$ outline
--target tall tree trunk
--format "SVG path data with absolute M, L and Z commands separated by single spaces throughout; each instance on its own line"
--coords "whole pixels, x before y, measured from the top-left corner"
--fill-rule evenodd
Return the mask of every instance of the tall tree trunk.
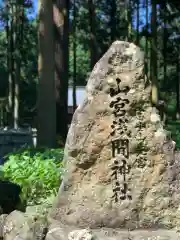
M 20 68 L 19 60 L 15 60 L 15 78 L 14 93 L 14 109 L 13 111 L 14 115 L 13 120 L 14 118 L 14 128 L 17 129 L 18 129 L 19 123 L 19 101 L 20 87 L 19 89 Z
M 127 6 L 127 19 L 128 27 L 127 30 L 128 28 L 127 35 L 127 41 L 131 41 L 132 39 L 132 7 L 131 0 L 128 0 L 127 3 L 128 3 Z
M 57 131 L 61 136 L 65 142 L 67 134 L 68 128 L 68 89 L 69 67 L 69 4 L 70 4 L 69 0 L 55 0 L 53 1 L 54 19 L 55 41 L 55 55 L 56 77 L 56 82 L 57 82 L 59 87 L 60 87 L 57 91 L 59 95 L 57 100 L 58 100 L 56 105 L 57 107 Z
M 112 0 L 110 1 L 111 5 L 110 20 L 111 36 L 111 42 L 115 41 L 116 39 L 116 31 L 117 33 L 116 29 L 117 27 L 116 24 L 117 26 L 116 19 L 117 9 L 116 4 L 116 0 Z
M 149 72 L 148 70 L 150 66 L 150 62 L 149 51 L 149 40 L 148 36 L 147 37 L 146 35 L 145 52 L 146 59 L 145 66 L 145 73 L 148 79 L 149 79 L 150 75 L 149 77 Z M 146 11 L 145 9 L 146 13 L 146 34 L 148 35 L 149 31 L 149 20 L 148 15 L 149 17 L 149 10 L 148 12 L 149 6 L 149 0 L 146 0 L 145 4 L 146 8 L 145 7 Z
M 20 46 L 22 46 L 22 44 L 20 41 L 20 28 L 21 24 L 20 19 L 21 11 L 19 3 L 18 5 L 17 3 L 15 7 L 14 22 L 14 37 L 13 39 L 16 51 L 14 62 L 15 64 L 15 75 L 14 92 L 14 107 L 13 111 L 14 117 L 14 128 L 17 129 L 18 129 L 19 123 L 19 98 L 20 90 L 19 86 L 20 76 Z
M 14 104 L 14 55 L 13 57 L 14 49 L 14 43 L 13 39 L 14 31 L 14 8 L 12 4 L 11 6 L 8 0 L 7 1 L 7 9 L 10 17 L 9 17 L 8 21 L 10 25 L 7 27 L 8 43 L 8 51 L 7 55 L 8 59 L 8 125 L 13 126 L 14 120 L 13 114 Z
M 75 112 L 77 106 L 76 99 L 76 56 L 77 58 L 76 53 L 76 3 L 75 5 L 76 1 L 74 0 L 73 5 L 73 14 L 74 12 L 73 21 L 73 112 Z
M 167 34 L 167 17 L 166 10 L 167 12 L 166 3 L 165 1 L 163 4 L 164 21 L 164 26 L 163 41 L 163 50 L 164 66 L 164 84 L 168 83 L 167 82 L 167 62 L 166 58 L 167 48 L 167 39 L 168 41 Z
M 176 69 L 177 76 L 176 83 L 176 119 L 178 119 L 179 121 L 180 117 L 180 57 L 179 52 L 178 50 L 178 56 L 177 60 Z M 178 49 L 179 51 L 180 50 L 180 47 L 178 47 Z
M 56 107 L 55 88 L 55 84 L 54 75 L 55 71 L 54 56 L 54 42 L 53 19 L 53 6 L 52 1 L 46 0 L 40 0 L 39 3 L 39 29 L 38 33 L 39 41 L 39 51 L 38 68 L 39 74 L 38 97 L 38 124 L 37 128 L 38 132 L 38 145 L 53 148 L 56 144 Z
M 148 19 L 149 13 L 148 9 L 149 5 L 148 4 L 148 0 L 146 0 L 146 5 L 145 3 L 146 7 L 146 31 L 148 34 L 149 28 L 148 30 L 149 23 Z M 148 41 L 148 37 L 146 37 L 146 41 L 145 50 L 146 56 L 148 57 L 149 48 L 148 44 L 149 46 Z
M 64 25 L 63 34 L 63 38 L 64 60 L 64 75 L 62 85 L 61 92 L 63 107 L 63 115 L 64 119 L 63 132 L 63 138 L 66 139 L 68 130 L 68 89 L 69 71 L 69 14 L 70 2 L 69 0 L 65 0 L 64 15 Z
M 90 66 L 92 70 L 93 68 L 96 63 L 97 59 L 97 55 L 96 40 L 96 36 L 95 38 L 96 34 L 95 19 L 95 8 L 94 3 L 93 1 L 95 0 L 88 0 L 89 17 L 90 33 Z
M 21 61 L 22 55 L 23 37 L 24 11 L 24 0 L 22 0 L 18 2 L 15 7 L 14 24 L 14 44 L 16 51 L 14 62 L 15 64 L 15 75 L 14 94 L 14 127 L 16 130 L 19 126 L 19 117 L 20 111 L 19 113 L 20 97 L 20 90 L 21 70 Z
M 9 21 L 11 21 L 11 18 L 9 17 L 10 13 L 9 0 L 6 0 L 5 4 L 6 12 L 6 32 L 7 50 L 7 62 L 8 80 L 8 104 L 6 109 L 8 118 L 7 119 L 7 124 L 10 125 L 11 125 L 10 122 L 12 122 L 12 115 L 11 115 L 13 107 L 12 104 L 13 99 L 12 94 L 13 89 L 12 86 L 12 73 L 11 75 L 12 68 L 11 70 L 12 66 L 11 60 L 12 61 L 10 54 L 11 46 L 11 41 L 10 43 L 11 37 L 11 26 L 9 26 Z
M 5 107 L 5 122 L 4 120 L 5 125 L 8 125 L 8 120 L 7 116 L 9 115 L 9 104 L 10 106 L 9 102 L 9 68 L 10 70 L 9 61 L 9 34 L 10 36 L 9 27 L 9 0 L 6 0 L 5 3 L 5 9 L 6 19 L 5 26 L 6 40 L 7 44 L 6 53 L 6 62 L 7 66 L 8 78 L 8 92 L 5 94 L 8 94 L 8 95 Z
M 61 113 L 62 115 L 61 106 L 60 93 L 61 83 L 63 76 L 63 66 L 64 62 L 63 57 L 63 31 L 64 17 L 62 11 L 62 5 L 61 1 L 57 0 L 53 0 L 53 9 L 54 29 L 54 44 L 55 64 L 55 77 L 56 97 L 56 133 L 60 135 L 62 134 L 61 126 L 62 118 Z
M 157 45 L 157 15 L 156 2 L 155 0 L 151 0 L 152 5 L 151 22 L 151 31 L 152 35 L 151 42 L 151 72 L 152 90 L 152 104 L 157 106 L 158 104 L 158 89 L 157 72 L 157 55 L 156 51 Z
M 138 20 L 140 20 L 139 15 L 139 8 L 140 2 L 139 1 L 141 0 L 136 0 L 137 2 L 137 11 L 136 22 L 137 20 L 136 25 L 136 44 L 139 45 L 139 25 L 140 21 Z

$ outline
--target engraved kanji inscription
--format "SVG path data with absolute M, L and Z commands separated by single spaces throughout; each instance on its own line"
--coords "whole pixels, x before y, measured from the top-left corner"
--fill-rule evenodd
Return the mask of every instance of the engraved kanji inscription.
M 124 93 L 125 95 L 130 91 L 130 87 L 128 86 L 126 86 L 122 88 L 120 88 L 119 83 L 121 82 L 120 78 L 116 78 L 117 88 L 116 89 L 112 88 L 110 88 L 110 96 L 113 97 L 119 94 L 120 93 Z
M 121 82 L 120 78 L 116 78 L 117 88 L 118 89 L 110 88 L 110 96 L 113 97 L 117 95 L 121 92 L 119 85 L 120 81 Z
M 132 191 L 128 188 L 128 185 L 125 181 L 122 185 L 122 188 L 120 190 L 120 200 L 126 200 L 124 199 L 132 200 L 132 196 L 130 192 Z
M 111 125 L 112 130 L 111 135 L 112 136 L 113 136 L 117 133 L 121 135 L 124 134 L 125 134 L 126 130 L 127 132 L 127 127 L 125 126 L 123 126 L 123 128 L 120 126 Z
M 117 192 L 113 190 L 114 194 L 112 197 L 115 201 L 117 203 L 119 199 L 118 198 L 118 192 Z
M 114 193 L 112 197 L 115 201 L 117 203 L 119 200 L 119 194 L 121 190 L 120 184 L 117 180 L 115 183 L 115 186 L 113 188 L 113 193 Z
M 114 106 L 115 109 L 122 108 L 126 105 L 124 104 L 129 104 L 129 100 L 127 99 L 123 99 L 119 97 L 117 99 L 111 102 L 109 106 L 111 107 L 109 108 L 113 108 Z
M 125 110 L 115 109 L 113 112 L 114 116 L 117 117 L 123 117 L 126 113 L 126 111 Z
M 121 91 L 121 92 L 126 94 L 130 91 L 130 87 L 128 86 L 126 86 L 122 88 Z
M 113 128 L 115 128 L 111 126 L 118 126 L 125 125 L 128 121 L 129 120 L 125 117 L 121 118 L 120 118 L 116 120 L 114 120 L 112 125 L 110 126 Z
M 117 202 L 121 200 L 128 199 L 132 199 L 131 197 L 130 190 L 127 185 L 127 176 L 130 172 L 131 170 L 131 166 L 128 162 L 129 154 L 129 140 L 128 138 L 126 139 L 113 139 L 112 142 L 112 157 L 117 159 L 114 161 L 114 165 L 111 168 L 112 172 L 111 176 L 114 181 L 115 181 L 115 185 L 113 188 L 113 199 Z M 126 96 L 129 91 L 131 89 L 127 86 L 120 87 L 121 79 L 116 77 L 116 81 L 117 85 L 115 88 L 110 88 L 110 96 L 117 98 L 112 100 L 109 106 L 112 110 L 114 117 L 113 123 L 112 123 L 111 127 L 112 129 L 111 136 L 121 135 L 129 137 L 130 136 L 127 124 L 128 120 L 126 110 L 128 104 L 130 104 L 130 103 L 129 99 L 123 97 L 125 94 Z M 119 95 L 116 97 L 114 96 Z
M 116 140 L 112 140 L 112 157 L 115 157 L 117 152 L 117 154 L 121 154 L 119 153 L 123 154 L 127 159 L 129 156 L 129 140 L 127 139 L 114 139 Z
M 129 174 L 131 169 L 131 167 L 128 163 L 127 165 L 127 161 L 124 159 L 122 160 L 121 161 L 121 165 L 119 167 L 119 173 L 123 175 L 125 174 Z
M 114 164 L 111 168 L 112 172 L 113 171 L 111 175 L 111 177 L 115 177 L 114 178 L 113 180 L 117 180 L 118 178 L 119 162 L 120 161 L 116 160 L 115 159 Z
M 117 180 L 118 178 L 118 173 L 117 169 L 118 171 L 118 166 L 116 171 L 116 169 L 112 172 L 111 176 L 113 180 Z M 112 170 L 113 170 L 113 169 L 112 168 Z

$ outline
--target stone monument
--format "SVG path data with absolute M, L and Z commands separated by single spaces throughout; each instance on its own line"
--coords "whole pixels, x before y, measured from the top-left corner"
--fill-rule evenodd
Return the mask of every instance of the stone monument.
M 86 97 L 75 113 L 69 130 L 65 150 L 64 162 L 66 166 L 66 170 L 62 184 L 55 202 L 49 215 L 50 222 L 56 221 L 60 225 L 74 226 L 82 228 L 123 228 L 127 229 L 164 228 L 170 229 L 180 224 L 180 199 L 179 174 L 180 168 L 174 157 L 174 143 L 168 136 L 164 129 L 159 115 L 156 109 L 152 107 L 150 100 L 151 84 L 144 74 L 144 56 L 140 48 L 131 43 L 120 41 L 116 41 L 94 67 L 86 88 Z

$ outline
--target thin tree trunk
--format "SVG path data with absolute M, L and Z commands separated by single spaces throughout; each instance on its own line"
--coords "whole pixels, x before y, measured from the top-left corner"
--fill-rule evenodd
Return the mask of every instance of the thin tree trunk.
M 52 1 L 46 0 L 40 0 L 39 3 L 39 29 L 38 33 L 39 41 L 39 51 L 38 68 L 39 74 L 38 97 L 38 129 L 37 127 L 38 133 L 38 145 L 51 148 L 56 146 L 56 107 L 55 88 L 55 84 L 54 75 L 55 71 L 54 56 L 54 42 L 53 19 L 53 6 Z
M 77 1 L 74 0 L 73 5 L 73 11 L 74 15 L 73 18 L 73 112 L 75 112 L 77 106 L 76 99 L 76 6 L 75 2 Z
M 64 60 L 64 75 L 61 92 L 63 107 L 63 115 L 64 119 L 63 132 L 63 138 L 66 139 L 68 130 L 68 96 L 69 70 L 69 14 L 70 2 L 69 0 L 65 0 L 64 17 L 64 25 L 63 34 L 63 38 Z
M 9 23 L 10 21 L 10 27 L 8 27 L 8 36 L 9 34 L 8 41 L 8 108 L 9 114 L 8 121 L 8 125 L 13 126 L 13 122 L 14 122 L 13 118 L 14 100 L 14 59 L 13 55 L 14 51 L 14 43 L 13 39 L 14 29 L 14 21 L 13 14 L 14 16 L 13 6 L 10 6 L 9 9 L 10 14 L 10 18 Z
M 177 78 L 176 83 L 176 119 L 178 119 L 179 121 L 180 117 L 180 59 L 179 52 L 178 50 L 178 55 L 176 67 Z M 180 49 L 179 46 L 178 49 Z
M 14 128 L 17 129 L 18 129 L 19 123 L 19 97 L 20 91 L 19 86 L 20 70 L 20 66 L 18 60 L 16 60 L 15 63 L 15 84 L 14 93 L 15 91 L 14 96 Z
M 151 1 L 152 5 L 151 22 L 151 30 L 152 34 L 151 43 L 151 72 L 152 90 L 152 104 L 157 106 L 158 104 L 158 89 L 157 72 L 157 55 L 156 51 L 157 43 L 157 24 L 156 26 L 157 18 L 156 4 L 155 0 L 153 0 Z
M 111 36 L 111 42 L 115 41 L 116 39 L 116 26 L 117 28 L 116 23 L 116 14 L 117 10 L 116 5 L 116 0 L 111 0 L 111 7 L 110 20 Z
M 136 27 L 136 44 L 139 45 L 139 19 L 140 21 L 139 16 L 139 0 L 137 0 L 137 11 L 136 22 L 137 20 Z
M 164 44 L 163 48 L 163 52 L 164 64 L 164 84 L 168 83 L 167 82 L 167 63 L 166 59 L 167 45 L 167 23 L 166 14 L 167 16 L 166 11 L 167 11 L 166 7 L 166 3 L 165 1 L 163 5 L 164 15 L 164 26 L 163 41 L 163 46 Z
M 95 8 L 93 0 L 88 0 L 89 17 L 90 33 L 90 66 L 92 70 L 93 68 L 96 63 L 97 59 L 97 54 L 96 41 L 95 32 L 96 34 L 95 28 L 96 30 L 95 25 Z
M 127 9 L 127 17 L 128 27 L 127 40 L 130 41 L 132 40 L 132 9 L 131 0 L 128 0 Z
M 148 79 L 149 79 L 150 75 L 149 77 L 149 72 L 148 70 L 150 65 L 149 52 L 149 41 L 148 36 L 146 36 L 145 52 L 146 60 L 145 69 L 145 73 Z M 149 13 L 148 8 L 149 10 L 149 2 L 150 1 L 146 0 L 146 4 L 145 2 L 146 8 L 146 31 L 148 35 L 149 30 L 148 28 L 149 26 L 149 18 L 148 20 Z
M 60 135 L 61 135 L 62 129 L 62 114 L 61 107 L 60 90 L 62 82 L 63 76 L 64 61 L 63 58 L 63 29 L 64 19 L 62 11 L 62 5 L 61 1 L 57 0 L 54 0 L 53 3 L 53 8 L 54 28 L 54 41 L 55 47 L 54 51 L 55 55 L 55 77 L 56 97 L 56 133 Z
M 18 129 L 19 123 L 19 95 L 20 91 L 19 87 L 20 75 L 20 60 L 19 62 L 20 55 L 19 57 L 20 51 L 20 45 L 21 45 L 19 36 L 20 32 L 19 30 L 20 26 L 20 6 L 18 5 L 15 6 L 14 23 L 14 27 L 15 29 L 14 33 L 14 37 L 13 39 L 16 51 L 15 62 L 14 60 L 15 66 L 15 76 L 14 93 L 14 107 L 13 111 L 14 117 L 14 128 L 17 129 Z M 18 51 L 18 56 L 17 54 Z
M 149 29 L 148 28 L 149 24 L 148 17 L 149 15 L 148 6 L 149 8 L 148 4 L 148 0 L 146 0 L 146 30 L 148 34 Z M 146 55 L 148 58 L 149 48 L 148 39 L 146 36 L 146 40 L 145 51 Z
M 15 8 L 14 25 L 15 23 L 14 39 L 14 43 L 16 51 L 15 60 L 15 75 L 14 94 L 14 127 L 16 130 L 19 126 L 19 117 L 20 111 L 19 113 L 20 103 L 20 90 L 21 70 L 21 61 L 22 55 L 23 37 L 24 11 L 24 0 L 22 0 L 17 4 L 16 4 Z
M 8 105 L 6 109 L 8 118 L 7 119 L 7 123 L 9 126 L 11 121 L 12 123 L 12 116 L 9 115 L 12 113 L 12 81 L 12 75 L 11 73 L 12 69 L 10 68 L 12 68 L 11 64 L 12 66 L 11 59 L 12 61 L 10 54 L 11 46 L 10 42 L 11 38 L 11 29 L 9 25 L 9 20 L 10 20 L 9 16 L 10 12 L 9 5 L 9 0 L 6 0 L 5 4 L 6 10 L 6 32 L 7 50 L 7 62 L 8 80 Z

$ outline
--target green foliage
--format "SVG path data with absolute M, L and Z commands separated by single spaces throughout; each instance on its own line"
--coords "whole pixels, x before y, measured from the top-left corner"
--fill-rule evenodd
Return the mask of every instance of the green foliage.
M 15 183 L 19 184 L 22 188 L 22 197 L 21 195 L 22 200 L 27 202 L 27 205 L 35 205 L 39 204 L 44 203 L 46 199 L 56 195 L 59 188 L 63 171 L 62 161 L 63 157 L 63 149 L 46 149 L 24 148 L 10 154 L 6 156 L 7 160 L 2 168 L 3 174 L 3 178 L 7 179 Z
M 172 138 L 176 143 L 176 148 L 179 149 L 180 149 L 180 120 L 175 120 L 177 121 L 169 121 L 166 127 L 167 130 L 171 132 Z

